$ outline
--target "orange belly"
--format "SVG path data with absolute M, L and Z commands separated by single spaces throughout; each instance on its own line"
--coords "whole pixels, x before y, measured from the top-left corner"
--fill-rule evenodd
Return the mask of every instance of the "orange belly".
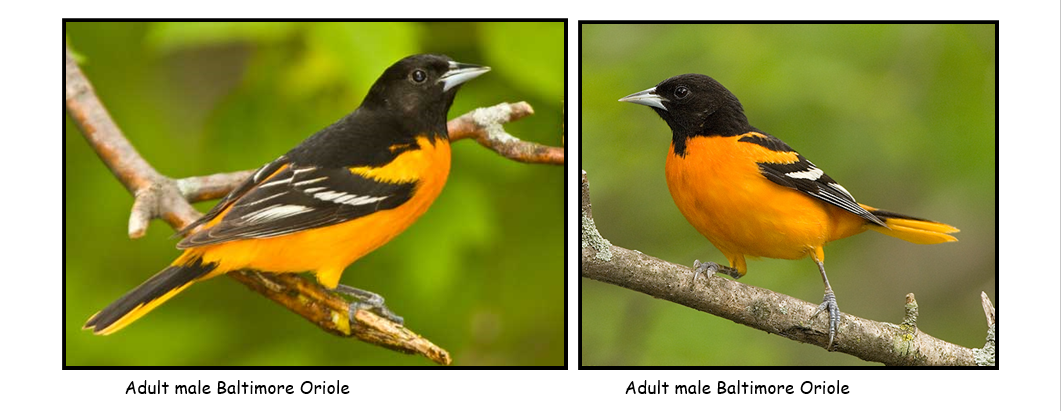
M 688 139 L 685 158 L 675 156 L 672 145 L 666 164 L 666 177 L 671 194 L 680 211 L 693 226 L 730 259 L 739 255 L 788 259 L 802 258 L 829 241 L 861 231 L 861 218 L 790 188 L 778 185 L 763 177 L 755 163 L 766 161 L 789 163 L 796 161 L 796 153 L 771 151 L 759 145 L 739 142 L 738 137 L 699 137 Z

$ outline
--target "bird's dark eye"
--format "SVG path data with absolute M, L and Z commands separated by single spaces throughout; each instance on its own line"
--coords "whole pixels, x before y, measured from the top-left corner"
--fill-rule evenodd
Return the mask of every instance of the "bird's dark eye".
M 690 93 L 688 89 L 684 86 L 678 86 L 674 91 L 674 95 L 676 99 L 683 99 L 687 97 Z
M 416 69 L 410 74 L 410 78 L 413 82 L 418 83 L 422 83 L 427 80 L 427 75 L 425 71 L 420 69 Z

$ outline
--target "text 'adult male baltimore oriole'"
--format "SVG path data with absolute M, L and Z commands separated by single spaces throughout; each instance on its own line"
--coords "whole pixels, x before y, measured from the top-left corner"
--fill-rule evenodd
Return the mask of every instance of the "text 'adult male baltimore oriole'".
M 384 71 L 356 110 L 313 135 L 282 156 L 258 169 L 206 214 L 177 233 L 185 237 L 176 247 L 186 250 L 172 264 L 90 318 L 84 327 L 104 336 L 120 330 L 197 281 L 242 269 L 279 273 L 314 272 L 320 284 L 361 300 L 351 305 L 351 311 L 367 307 L 397 322 L 402 320 L 385 307 L 380 295 L 338 284 L 345 267 L 394 238 L 420 217 L 440 193 L 449 173 L 451 159 L 446 118 L 460 84 L 487 72 L 489 67 L 458 63 L 443 55 L 415 55 L 402 59 Z
M 747 272 L 745 256 L 794 259 L 810 256 L 818 265 L 825 287 L 825 296 L 815 315 L 827 310 L 829 314 L 829 340 L 827 348 L 831 348 L 840 323 L 840 312 L 825 272 L 823 245 L 870 229 L 914 243 L 927 244 L 957 241 L 950 233 L 960 231 L 949 225 L 882 210 L 859 204 L 847 190 L 784 142 L 750 125 L 738 99 L 717 81 L 705 75 L 686 74 L 670 78 L 647 90 L 629 95 L 619 100 L 649 106 L 669 125 L 673 134 L 670 151 L 666 162 L 666 179 L 674 201 L 686 219 L 729 259 L 729 266 L 694 261 L 695 274 L 722 272 L 738 279 Z

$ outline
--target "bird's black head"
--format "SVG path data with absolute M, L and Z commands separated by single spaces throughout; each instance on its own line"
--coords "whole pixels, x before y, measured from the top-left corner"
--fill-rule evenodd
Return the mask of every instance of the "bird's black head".
M 371 110 L 384 110 L 395 115 L 417 132 L 437 131 L 441 126 L 441 135 L 445 135 L 446 115 L 461 84 L 490 70 L 490 67 L 459 63 L 444 55 L 419 54 L 407 57 L 388 67 L 371 88 L 360 107 Z M 411 122 L 424 124 L 408 124 Z
M 489 67 L 458 63 L 446 56 L 422 54 L 406 57 L 386 69 L 372 86 L 358 109 L 311 136 L 301 144 L 288 152 L 287 156 L 291 161 L 328 167 L 346 166 L 350 164 L 383 165 L 393 160 L 397 154 L 390 148 L 398 144 L 414 143 L 419 136 L 431 139 L 448 139 L 446 117 L 460 84 L 489 71 Z
M 675 143 L 695 136 L 730 136 L 742 134 L 754 130 L 749 124 L 738 99 L 722 85 L 710 77 L 699 74 L 684 74 L 667 79 L 652 88 L 624 97 L 620 101 L 644 105 L 653 108 L 672 130 Z

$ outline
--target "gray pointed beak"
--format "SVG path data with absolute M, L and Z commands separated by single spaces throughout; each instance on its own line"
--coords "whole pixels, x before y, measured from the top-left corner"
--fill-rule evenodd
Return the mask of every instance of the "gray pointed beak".
M 443 92 L 447 91 L 490 70 L 490 67 L 454 62 L 449 62 L 449 70 L 440 77 L 438 81 L 443 84 Z
M 652 86 L 652 88 L 639 92 L 631 94 L 618 100 L 621 102 L 628 102 L 643 105 L 660 109 L 667 111 L 667 109 L 663 103 L 669 101 L 656 93 L 655 92 L 656 88 Z

